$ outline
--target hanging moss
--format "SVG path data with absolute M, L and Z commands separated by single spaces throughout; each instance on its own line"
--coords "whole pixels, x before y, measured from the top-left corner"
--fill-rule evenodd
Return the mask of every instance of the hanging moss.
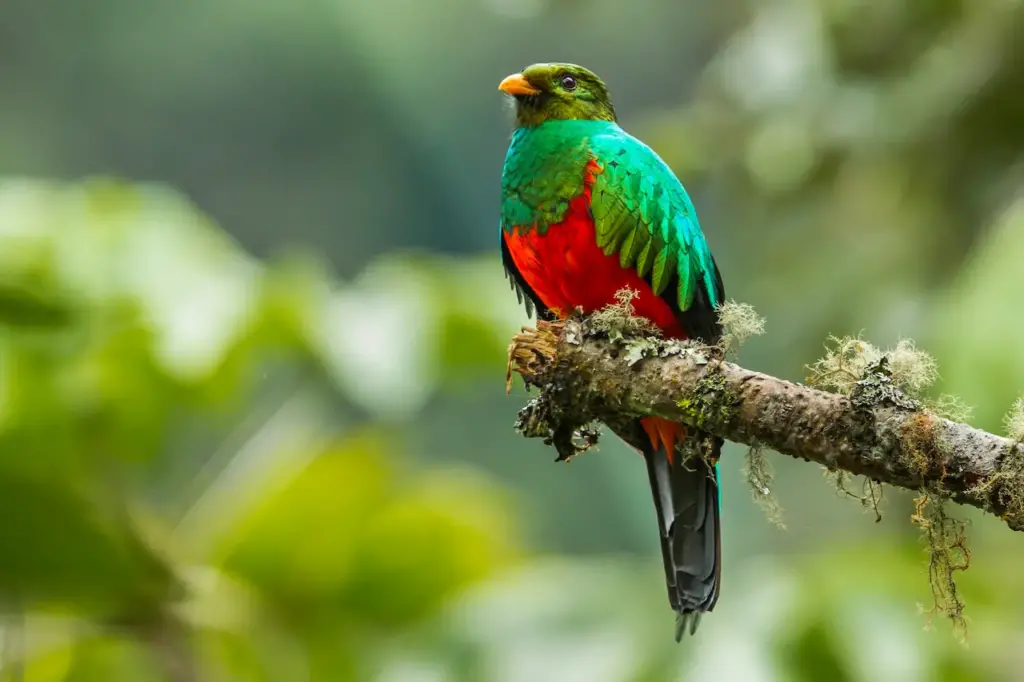
M 783 518 L 783 510 L 775 494 L 774 486 L 775 482 L 773 469 L 766 455 L 766 448 L 761 445 L 756 445 L 749 448 L 746 455 L 743 469 L 743 473 L 751 490 L 753 499 L 761 508 L 769 521 L 781 529 L 786 528 Z
M 912 522 L 920 528 L 928 546 L 929 560 L 929 580 L 933 603 L 925 612 L 930 624 L 933 616 L 938 613 L 949 619 L 962 642 L 966 642 L 967 626 L 964 614 L 965 605 L 961 597 L 954 577 L 955 572 L 968 570 L 972 556 L 968 548 L 964 522 L 949 516 L 946 510 L 947 500 L 941 496 L 922 493 L 914 502 L 914 510 L 911 517 Z

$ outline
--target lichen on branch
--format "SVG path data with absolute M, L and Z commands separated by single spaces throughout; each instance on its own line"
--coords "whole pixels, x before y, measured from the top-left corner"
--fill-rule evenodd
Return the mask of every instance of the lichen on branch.
M 1019 442 L 940 417 L 907 391 L 921 391 L 934 377 L 934 371 L 911 343 L 896 346 L 895 352 L 857 360 L 853 368 L 850 351 L 840 348 L 821 373 L 842 384 L 847 393 L 825 391 L 751 371 L 725 360 L 722 348 L 635 334 L 629 328 L 610 335 L 607 326 L 577 314 L 563 321 L 539 324 L 536 330 L 524 329 L 509 348 L 509 379 L 517 372 L 527 385 L 541 390 L 520 414 L 519 425 L 526 436 L 541 437 L 559 449 L 559 459 L 570 458 L 594 444 L 594 422 L 602 422 L 633 445 L 637 442 L 628 425 L 638 417 L 655 416 L 679 422 L 734 442 L 765 448 L 899 488 L 930 492 L 998 516 L 1013 530 L 1024 531 L 1024 448 Z
M 783 517 L 783 510 L 774 492 L 774 472 L 765 452 L 766 448 L 760 444 L 754 444 L 749 447 L 744 462 L 743 473 L 751 490 L 753 499 L 764 512 L 768 520 L 781 529 L 786 529 Z
M 721 305 L 718 309 L 718 317 L 723 329 L 723 333 L 718 345 L 727 355 L 735 355 L 741 346 L 747 342 L 750 338 L 764 334 L 766 323 L 765 319 L 759 315 L 751 305 L 730 300 Z
M 782 527 L 781 508 L 774 496 L 772 471 L 764 452 L 768 449 L 822 465 L 839 493 L 856 499 L 880 521 L 884 484 L 917 492 L 911 521 L 920 528 L 928 549 L 932 604 L 926 614 L 942 613 L 952 621 L 955 632 L 966 639 L 965 609 L 953 575 L 970 565 L 964 523 L 948 514 L 949 501 L 973 506 L 1000 517 L 1012 530 L 1024 531 L 1024 399 L 1018 400 L 1006 417 L 1007 438 L 975 429 L 952 418 L 965 418 L 970 409 L 954 396 L 929 397 L 928 392 L 939 375 L 934 359 L 907 339 L 884 351 L 857 337 L 831 338 L 824 357 L 811 365 L 808 387 L 747 370 L 729 361 L 744 341 L 764 331 L 764 321 L 747 305 L 729 302 L 719 309 L 724 334 L 717 345 L 663 339 L 646 321 L 633 317 L 633 292 L 624 291 L 613 305 L 588 318 L 578 313 L 563 322 L 540 322 L 536 330 L 524 328 L 509 348 L 508 383 L 517 372 L 527 385 L 541 390 L 520 413 L 517 428 L 528 437 L 540 437 L 556 448 L 559 460 L 568 460 L 594 446 L 599 435 L 595 423 L 602 422 L 634 448 L 644 445 L 636 426 L 637 417 L 655 416 L 686 424 L 700 432 L 750 446 L 743 469 L 755 499 L 772 522 Z M 862 476 L 861 491 L 851 488 L 850 480 Z
M 1024 398 L 1017 398 L 1010 410 L 1006 415 L 1004 419 L 1005 426 L 1008 437 L 1017 442 L 1024 442 Z

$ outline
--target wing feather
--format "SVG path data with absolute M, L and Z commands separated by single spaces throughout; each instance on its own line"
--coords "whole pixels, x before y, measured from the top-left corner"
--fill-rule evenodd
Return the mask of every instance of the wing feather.
M 724 290 L 718 269 L 698 222 L 695 209 L 685 189 L 668 166 L 651 148 L 618 128 L 613 128 L 590 137 L 590 150 L 602 170 L 596 175 L 591 197 L 591 208 L 598 245 L 610 256 L 617 251 L 622 268 L 633 268 L 650 283 L 655 293 L 664 297 L 677 312 L 677 316 L 688 334 L 714 342 L 721 334 L 715 309 L 724 300 Z

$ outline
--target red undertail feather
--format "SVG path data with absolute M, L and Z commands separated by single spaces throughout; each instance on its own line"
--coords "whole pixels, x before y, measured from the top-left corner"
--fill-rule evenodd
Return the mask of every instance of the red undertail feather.
M 662 418 L 651 417 L 640 420 L 641 425 L 648 436 L 655 452 L 663 447 L 671 464 L 675 463 L 676 446 L 686 437 L 686 428 L 682 425 Z

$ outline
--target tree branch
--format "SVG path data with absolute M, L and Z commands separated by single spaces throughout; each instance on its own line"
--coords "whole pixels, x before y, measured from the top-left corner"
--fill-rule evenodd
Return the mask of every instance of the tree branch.
M 1024 531 L 1024 447 L 1019 443 L 932 414 L 894 385 L 885 358 L 869 368 L 847 396 L 821 391 L 748 370 L 723 360 L 720 349 L 652 338 L 628 337 L 596 330 L 589 320 L 575 316 L 564 322 L 540 322 L 536 330 L 524 328 L 509 348 L 509 382 L 515 370 L 529 387 L 540 388 L 540 394 L 521 410 L 517 426 L 528 437 L 540 437 L 557 449 L 560 460 L 575 456 L 596 442 L 596 431 L 589 424 L 600 420 L 634 447 L 643 442 L 634 425 L 636 416 L 657 416 L 694 427 L 702 432 L 743 444 L 764 446 L 780 453 L 898 487 L 932 492 L 1001 517 L 1012 530 Z

